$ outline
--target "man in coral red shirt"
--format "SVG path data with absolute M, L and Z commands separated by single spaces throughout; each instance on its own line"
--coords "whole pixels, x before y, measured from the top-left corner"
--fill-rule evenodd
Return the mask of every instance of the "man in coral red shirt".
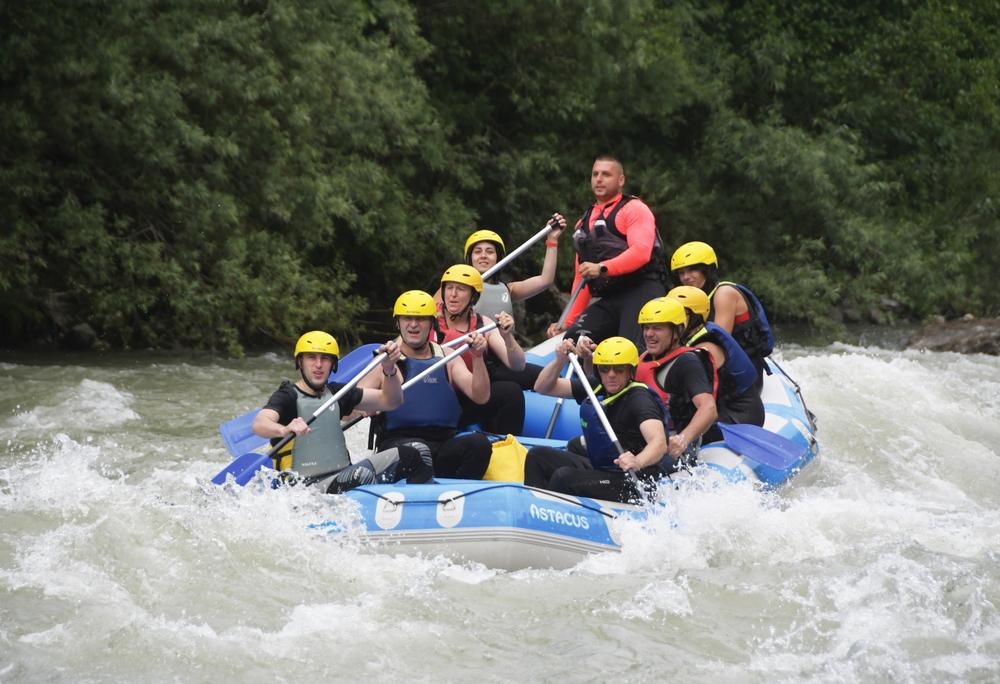
M 582 278 L 586 284 L 568 312 L 564 330 L 554 323 L 548 330 L 550 337 L 566 330 L 566 338 L 577 340 L 583 332 L 596 343 L 617 335 L 632 340 L 639 349 L 643 347 L 642 332 L 637 322 L 639 309 L 649 300 L 663 295 L 667 288 L 668 274 L 664 255 L 652 212 L 642 200 L 622 192 L 625 182 L 622 164 L 612 156 L 600 156 L 593 162 L 591 184 L 596 200 L 575 225 L 574 244 L 577 254 L 573 292 L 577 291 Z

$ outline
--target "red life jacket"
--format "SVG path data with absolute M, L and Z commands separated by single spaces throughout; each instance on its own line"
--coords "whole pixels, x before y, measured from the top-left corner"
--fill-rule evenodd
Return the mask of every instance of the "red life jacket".
M 470 323 L 469 331 L 461 331 L 447 327 L 447 315 L 442 304 L 439 308 L 437 320 L 438 324 L 438 343 L 442 345 L 458 338 L 464 337 L 484 325 L 484 318 L 469 307 Z M 473 360 L 471 350 L 467 350 L 461 357 L 471 372 Z M 484 361 L 487 359 L 489 352 L 488 347 L 483 356 Z
M 636 377 L 637 381 L 645 383 L 660 395 L 668 409 L 671 429 L 683 429 L 692 418 L 696 410 L 689 398 L 672 396 L 661 386 L 660 379 L 665 380 L 666 376 L 676 359 L 685 352 L 693 352 L 701 362 L 711 385 L 713 400 L 718 396 L 718 375 L 713 357 L 707 350 L 683 346 L 679 346 L 658 359 L 654 359 L 645 351 L 640 357 Z

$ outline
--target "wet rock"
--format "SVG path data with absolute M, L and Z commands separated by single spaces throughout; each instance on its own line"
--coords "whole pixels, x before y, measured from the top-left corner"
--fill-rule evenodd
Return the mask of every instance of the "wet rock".
M 1000 318 L 982 319 L 967 316 L 960 319 L 946 321 L 940 318 L 926 324 L 909 338 L 905 346 L 912 349 L 926 349 L 932 351 L 949 351 L 961 353 L 979 353 L 993 355 L 1000 355 Z
M 88 351 L 95 347 L 98 340 L 98 336 L 92 327 L 87 323 L 78 323 L 70 328 L 62 340 L 62 345 L 64 348 L 76 351 Z
M 871 307 L 868 312 L 868 319 L 869 321 L 878 325 L 885 325 L 889 323 L 889 320 L 885 313 L 880 309 L 876 307 Z

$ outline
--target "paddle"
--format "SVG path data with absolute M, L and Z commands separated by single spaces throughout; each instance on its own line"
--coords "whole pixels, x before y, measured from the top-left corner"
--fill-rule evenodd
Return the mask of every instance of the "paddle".
M 563 327 L 566 318 L 573 304 L 588 280 L 582 277 L 571 295 L 558 320 L 554 326 L 556 331 Z M 556 401 L 545 433 L 545 438 L 549 438 L 558 419 L 564 399 L 563 397 L 559 397 Z M 567 378 L 572 372 L 567 370 Z
M 289 434 L 266 454 L 256 453 L 246 453 L 238 457 L 212 479 L 213 484 L 224 484 L 231 473 L 237 484 L 245 485 L 261 467 L 272 467 L 274 457 L 279 449 L 295 436 Z M 328 408 L 381 362 L 385 356 L 384 352 L 376 357 L 329 400 L 322 405 L 307 421 L 309 425 L 319 415 Z M 470 347 L 467 343 L 437 361 L 417 375 L 402 384 L 403 391 L 443 365 L 458 357 Z M 474 331 L 483 334 L 497 327 L 497 322 L 491 322 Z M 341 428 L 345 430 L 360 422 L 366 416 L 357 416 Z M 453 344 L 466 338 L 463 336 L 450 341 L 446 344 Z
M 465 344 L 462 348 L 458 349 L 441 359 L 430 367 L 426 369 L 416 376 L 403 383 L 402 390 L 404 391 L 427 375 L 430 372 L 436 369 L 445 363 L 455 358 L 468 349 L 469 344 Z M 341 426 L 343 430 L 349 429 L 369 416 L 363 415 L 359 415 L 352 419 L 347 423 Z M 497 323 L 493 322 L 483 326 L 475 331 L 481 334 L 497 327 Z M 464 336 L 447 341 L 440 346 L 444 347 L 451 346 L 464 339 Z
M 571 352 L 568 356 L 570 364 L 587 392 L 588 398 L 592 403 L 605 431 L 620 455 L 625 452 L 618 439 L 604 411 L 591 386 L 590 381 L 584 372 L 575 353 Z M 622 469 L 626 477 L 641 494 L 645 494 L 644 489 L 633 472 Z
M 465 343 L 412 378 L 407 380 L 403 386 L 404 389 L 422 379 L 442 365 L 460 356 L 469 349 L 470 345 Z M 497 323 L 494 321 L 466 334 L 467 335 L 473 332 L 483 334 L 497 327 Z M 463 336 L 451 341 L 452 343 L 465 338 L 465 334 Z
M 553 228 L 553 219 L 550 219 L 545 226 L 521 245 L 512 251 L 482 274 L 482 279 L 486 281 L 498 272 L 515 258 L 529 248 L 540 239 L 548 234 Z
M 546 439 L 550 438 L 556 424 L 562 406 L 564 402 L 564 397 L 561 396 L 556 399 L 554 407 L 548 423 L 546 429 L 544 436 Z M 572 373 L 572 368 L 567 368 L 566 377 L 569 377 Z
M 258 408 L 220 424 L 219 430 L 228 452 L 234 456 L 252 451 L 264 445 L 268 441 L 252 432 L 252 423 L 259 409 Z M 370 343 L 358 347 L 346 355 L 339 363 L 337 372 L 331 375 L 330 382 L 338 381 L 342 378 L 350 378 L 362 368 L 369 355 L 379 348 L 380 344 Z M 352 419 L 341 427 L 346 430 L 359 422 L 364 416 Z M 461 342 L 465 337 L 458 337 L 443 344 L 442 346 L 449 347 Z M 487 332 L 496 327 L 496 323 L 490 323 L 482 327 L 479 332 Z
M 785 472 L 798 465 L 808 453 L 809 448 L 773 432 L 752 424 L 733 424 L 717 423 L 725 439 L 725 444 L 734 451 L 763 465 Z
M 290 432 L 286 435 L 265 454 L 260 454 L 255 452 L 243 454 L 232 462 L 212 479 L 213 484 L 224 484 L 230 474 L 238 484 L 243 485 L 247 483 L 260 468 L 273 465 L 273 460 L 283 446 L 295 438 L 295 434 Z M 350 391 L 359 381 L 376 367 L 386 358 L 387 354 L 383 352 L 376 356 L 358 373 L 346 383 L 326 401 L 305 421 L 309 425 Z
M 587 278 L 581 278 L 571 294 L 569 299 L 556 324 L 557 330 L 563 327 L 566 318 L 569 312 L 580 293 L 587 282 Z

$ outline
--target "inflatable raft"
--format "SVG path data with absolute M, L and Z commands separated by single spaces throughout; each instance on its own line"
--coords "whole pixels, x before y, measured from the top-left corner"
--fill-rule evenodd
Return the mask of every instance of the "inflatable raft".
M 442 554 L 455 560 L 479 562 L 489 567 L 512 570 L 530 567 L 570 568 L 588 554 L 621 550 L 617 532 L 622 520 L 644 516 L 643 507 L 565 495 L 524 486 L 518 482 L 441 480 L 433 484 L 409 485 L 404 482 L 361 486 L 342 495 L 354 502 L 353 511 L 345 517 L 337 505 L 338 517 L 315 522 L 315 527 L 337 533 L 353 529 L 379 550 L 394 553 Z M 814 417 L 806 406 L 798 386 L 771 358 L 762 393 L 767 417 L 763 428 L 749 425 L 722 426 L 725 441 L 704 445 L 699 452 L 699 465 L 692 471 L 678 473 L 671 478 L 677 481 L 707 473 L 727 482 L 749 482 L 761 488 L 781 487 L 814 465 L 819 453 Z M 579 404 L 525 391 L 526 415 L 523 435 L 516 437 L 526 448 L 539 444 L 559 446 L 580 433 Z M 255 444 L 248 429 L 252 414 L 219 426 L 232 453 Z M 242 455 L 212 480 L 218 484 L 233 482 L 244 484 L 255 474 L 236 464 L 261 454 Z M 544 364 L 553 346 L 552 340 L 528 352 L 529 362 Z M 351 373 L 350 354 L 342 360 L 340 374 Z M 669 494 L 669 482 L 660 487 Z
M 439 554 L 456 560 L 480 562 L 488 567 L 511 570 L 533 567 L 564 568 L 576 565 L 585 555 L 621 550 L 616 526 L 623 516 L 643 515 L 640 507 L 554 493 L 514 483 L 462 480 L 444 480 L 437 484 L 411 485 L 370 485 L 357 488 L 344 495 L 356 502 L 363 534 L 378 550 L 391 553 Z M 315 526 L 339 533 L 356 521 L 340 519 L 319 522 Z

